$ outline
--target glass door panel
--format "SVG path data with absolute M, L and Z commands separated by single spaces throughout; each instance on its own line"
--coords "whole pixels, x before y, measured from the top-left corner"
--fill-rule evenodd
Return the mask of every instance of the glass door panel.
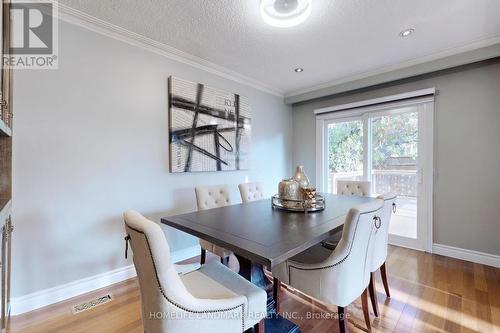
M 329 193 L 337 193 L 337 181 L 346 179 L 351 180 L 363 180 L 364 143 L 363 138 L 363 122 L 360 118 L 355 120 L 343 120 L 329 123 L 327 127 L 327 132 L 328 176 L 327 174 L 328 184 L 327 188 Z
M 372 196 L 388 193 L 397 195 L 397 211 L 391 216 L 389 243 L 421 250 L 432 251 L 432 202 L 433 180 L 433 133 L 434 103 L 431 97 L 418 100 L 401 101 L 383 105 L 376 105 L 332 113 L 317 118 L 317 151 L 322 152 L 317 161 L 317 177 L 322 191 L 336 193 L 338 180 L 370 180 L 372 188 Z
M 373 194 L 392 193 L 397 195 L 397 209 L 391 220 L 390 233 L 400 238 L 407 238 L 415 240 L 418 238 L 417 221 L 419 155 L 418 149 L 419 143 L 419 114 L 415 107 L 396 110 L 391 110 L 384 115 L 371 117 L 371 145 L 372 149 L 370 178 L 372 183 L 372 190 Z

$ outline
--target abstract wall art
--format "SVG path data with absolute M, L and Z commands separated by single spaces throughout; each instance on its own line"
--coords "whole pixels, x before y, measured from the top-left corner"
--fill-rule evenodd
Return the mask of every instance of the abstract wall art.
M 170 171 L 174 173 L 240 170 L 248 169 L 248 158 L 251 136 L 251 111 L 247 99 L 237 94 L 209 87 L 203 84 L 191 82 L 174 77 L 169 77 L 169 129 L 170 151 Z

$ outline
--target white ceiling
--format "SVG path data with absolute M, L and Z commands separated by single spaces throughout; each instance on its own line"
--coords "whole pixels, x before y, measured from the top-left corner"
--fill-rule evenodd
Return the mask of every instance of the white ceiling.
M 61 3 L 100 19 L 170 46 L 261 82 L 289 96 L 331 82 L 343 81 L 368 73 L 380 72 L 385 69 L 426 60 L 500 42 L 500 0 L 313 0 L 313 12 L 305 23 L 293 28 L 274 28 L 263 22 L 259 12 L 259 0 L 70 0 L 60 0 Z M 400 31 L 410 27 L 416 29 L 414 34 L 405 39 L 398 36 Z M 296 74 L 293 70 L 297 67 L 304 67 L 304 72 Z

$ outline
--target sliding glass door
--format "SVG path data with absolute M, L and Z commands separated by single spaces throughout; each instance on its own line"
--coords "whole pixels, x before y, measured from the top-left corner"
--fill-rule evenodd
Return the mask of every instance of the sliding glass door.
M 411 243 L 416 241 L 418 237 L 417 231 L 418 227 L 418 182 L 419 158 L 418 143 L 419 139 L 418 122 L 419 114 L 417 106 L 386 111 L 369 119 L 372 129 L 371 133 L 372 161 L 370 173 L 370 178 L 372 185 L 372 192 L 376 194 L 387 193 L 393 193 L 397 195 L 397 208 L 392 216 L 390 228 L 391 238 L 398 239 L 404 243 Z
M 371 180 L 372 194 L 376 195 L 389 192 L 397 195 L 397 208 L 392 216 L 390 231 L 390 242 L 397 245 L 430 251 L 432 243 L 431 213 L 429 210 L 432 205 L 432 117 L 432 103 L 425 100 L 419 102 L 399 103 L 330 114 L 318 117 L 322 139 L 318 141 L 323 156 L 318 167 L 320 186 L 324 192 L 337 193 L 337 181 L 341 179 L 364 180 Z
M 364 152 L 363 135 L 363 121 L 360 119 L 352 119 L 350 120 L 343 120 L 336 122 L 329 123 L 327 128 L 328 152 L 328 192 L 333 193 L 337 193 L 336 184 L 338 180 L 359 180 L 363 179 Z

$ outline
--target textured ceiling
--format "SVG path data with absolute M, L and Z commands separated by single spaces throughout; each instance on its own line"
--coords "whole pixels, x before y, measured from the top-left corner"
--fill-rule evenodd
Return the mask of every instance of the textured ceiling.
M 500 36 L 500 0 L 313 0 L 313 12 L 306 22 L 296 27 L 282 29 L 269 26 L 261 20 L 258 0 L 60 0 L 59 2 L 98 18 L 204 59 L 257 80 L 282 91 L 288 95 L 315 86 L 392 66 L 464 46 L 475 42 Z M 398 36 L 399 32 L 408 27 L 414 28 L 416 33 L 405 39 Z M 304 67 L 304 72 L 296 73 L 292 70 L 297 67 Z

